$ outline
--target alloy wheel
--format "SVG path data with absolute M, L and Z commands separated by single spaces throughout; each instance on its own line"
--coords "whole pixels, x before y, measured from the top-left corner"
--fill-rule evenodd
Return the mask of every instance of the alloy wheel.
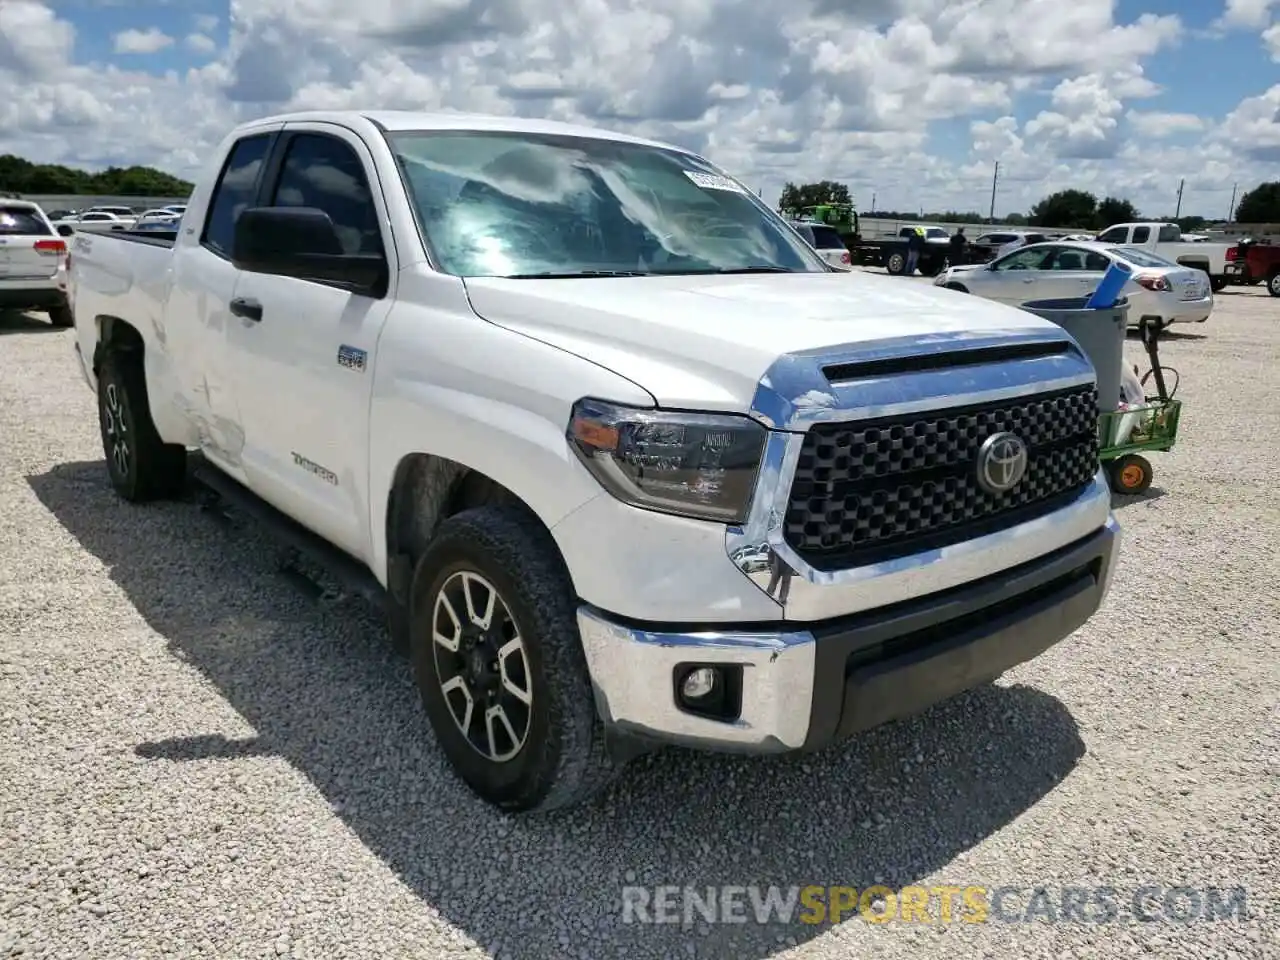
M 125 415 L 126 407 L 125 400 L 116 383 L 110 382 L 105 385 L 105 400 L 102 413 L 102 426 L 107 452 L 118 477 L 125 478 L 130 474 L 130 439 Z
M 478 572 L 460 571 L 449 577 L 437 592 L 432 613 L 432 644 L 436 671 L 442 693 L 455 724 L 473 749 L 492 762 L 504 763 L 517 756 L 528 738 L 533 706 L 532 673 L 524 640 L 508 607 L 495 586 Z

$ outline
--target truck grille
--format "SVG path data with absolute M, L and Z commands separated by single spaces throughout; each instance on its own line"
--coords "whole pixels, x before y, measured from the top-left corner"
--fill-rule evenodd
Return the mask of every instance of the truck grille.
M 836 569 L 887 560 L 989 534 L 1054 510 L 1082 491 L 1095 475 L 1099 462 L 1097 389 L 1093 384 L 1052 393 L 947 410 L 850 423 L 817 423 L 806 434 L 792 487 L 784 527 L 785 539 L 801 557 L 819 569 Z M 1027 447 L 1027 467 L 1021 482 L 1004 493 L 990 493 L 977 482 L 978 451 L 987 437 L 1003 430 L 1018 436 Z

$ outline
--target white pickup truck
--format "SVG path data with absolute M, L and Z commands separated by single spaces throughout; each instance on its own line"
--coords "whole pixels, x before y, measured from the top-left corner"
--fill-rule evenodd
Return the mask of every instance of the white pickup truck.
M 1219 292 L 1227 285 L 1226 264 L 1228 260 L 1228 251 L 1234 244 L 1184 240 L 1179 225 L 1169 222 L 1145 222 L 1112 225 L 1095 238 L 1101 243 L 1136 247 L 1152 252 L 1182 266 L 1196 268 L 1208 274 L 1212 291 Z
M 714 750 L 768 752 L 812 750 L 984 683 L 1068 636 L 1092 616 L 1111 586 L 1119 537 L 1097 451 L 1095 373 L 1077 345 L 1056 326 L 1017 309 L 887 278 L 833 271 L 766 205 L 708 161 L 678 148 L 592 129 L 507 117 L 340 112 L 285 115 L 238 126 L 216 150 L 175 233 L 77 234 L 70 259 L 78 357 L 98 402 L 108 477 L 120 496 L 136 502 L 181 494 L 191 477 L 363 583 L 385 604 L 392 637 L 405 648 L 439 747 L 478 796 L 508 811 L 550 809 L 590 796 L 636 753 L 673 743 Z

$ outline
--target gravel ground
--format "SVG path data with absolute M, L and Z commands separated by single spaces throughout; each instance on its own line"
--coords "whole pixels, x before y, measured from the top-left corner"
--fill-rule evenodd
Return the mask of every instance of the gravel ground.
M 669 752 L 638 764 L 595 806 L 547 820 L 508 820 L 478 803 L 449 774 L 420 713 L 402 661 L 392 655 L 377 621 L 355 601 L 319 595 L 277 569 L 275 549 L 254 531 L 182 504 L 133 509 L 109 493 L 91 398 L 72 361 L 71 335 L 11 313 L 0 318 L 0 882 L 0 956 L 71 958 L 231 957 L 626 958 L 1071 957 L 1280 957 L 1278 752 L 1280 476 L 1280 301 L 1238 287 L 1221 295 L 1211 321 L 1168 340 L 1165 356 L 1183 373 L 1184 439 L 1172 453 L 1155 456 L 1156 484 L 1148 496 L 1117 504 L 1126 537 L 1114 590 L 1104 610 L 1072 638 L 989 687 L 815 757 L 766 761 Z M 624 884 L 873 884 L 1029 886 L 1112 886 L 1126 899 L 1140 885 L 1246 887 L 1251 920 L 905 924 L 774 925 L 646 926 L 621 922 Z

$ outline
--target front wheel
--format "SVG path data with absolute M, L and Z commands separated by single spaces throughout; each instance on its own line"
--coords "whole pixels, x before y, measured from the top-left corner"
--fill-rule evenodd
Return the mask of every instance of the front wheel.
M 1280 271 L 1274 273 L 1268 278 L 1267 287 L 1269 294 L 1274 297 L 1280 297 Z
M 414 675 L 425 710 L 442 750 L 460 777 L 480 798 L 508 812 L 544 811 L 584 801 L 606 785 L 618 768 L 608 757 L 577 624 L 572 586 L 553 540 L 537 519 L 520 506 L 489 505 L 461 512 L 445 521 L 414 569 L 410 640 Z
M 886 262 L 886 270 L 891 275 L 900 275 L 905 272 L 906 259 L 905 255 L 896 252 L 889 255 Z
M 138 354 L 108 350 L 98 372 L 98 402 L 102 442 L 111 484 L 120 497 L 132 502 L 144 502 L 176 496 L 184 489 L 186 480 L 186 451 L 184 446 L 165 443 L 159 436 L 151 417 L 141 358 Z

